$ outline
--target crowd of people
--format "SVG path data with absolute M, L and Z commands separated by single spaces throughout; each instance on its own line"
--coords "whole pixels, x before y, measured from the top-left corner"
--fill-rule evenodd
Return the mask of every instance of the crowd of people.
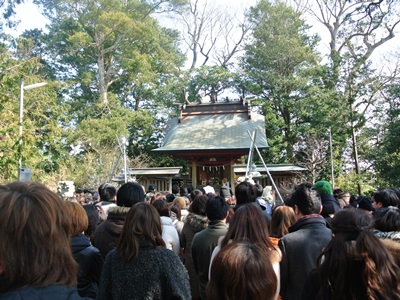
M 14 182 L 0 186 L 0 299 L 177 299 L 281 299 L 285 300 L 330 299 L 400 299 L 400 191 L 396 188 L 379 189 L 369 196 L 354 196 L 337 188 L 333 189 L 329 182 L 321 180 L 313 184 L 301 183 L 282 201 L 276 198 L 272 188 L 248 181 L 238 183 L 233 190 L 226 185 L 217 190 L 174 185 L 171 191 L 158 191 L 153 183 L 147 189 L 135 182 L 128 182 L 118 188 L 105 182 L 95 191 L 64 199 L 42 184 L 35 182 Z

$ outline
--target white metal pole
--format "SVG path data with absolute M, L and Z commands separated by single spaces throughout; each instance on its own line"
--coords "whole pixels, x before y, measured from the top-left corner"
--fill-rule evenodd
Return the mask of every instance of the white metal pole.
M 335 186 L 334 171 L 333 151 L 332 146 L 332 130 L 330 126 L 329 128 L 329 136 L 330 148 L 331 164 L 331 170 L 332 184 L 332 188 L 336 187 Z
M 123 147 L 123 151 L 124 167 L 124 178 L 126 184 L 127 182 L 127 165 L 126 148 L 126 137 L 123 137 L 122 139 Z
M 19 125 L 19 166 L 19 173 L 22 167 L 22 148 L 23 128 L 23 108 L 24 88 L 24 79 L 25 78 L 21 77 L 20 86 L 20 98 Z

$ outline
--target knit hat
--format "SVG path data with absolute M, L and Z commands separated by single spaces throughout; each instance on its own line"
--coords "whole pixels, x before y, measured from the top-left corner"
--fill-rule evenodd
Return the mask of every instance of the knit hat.
M 324 195 L 326 194 L 333 195 L 332 188 L 329 182 L 321 180 L 321 181 L 316 182 L 313 187 L 315 188 L 320 195 Z
M 373 205 L 373 203 L 370 197 L 366 196 L 359 196 L 357 200 L 356 208 L 357 208 L 369 211 L 373 211 L 374 210 Z

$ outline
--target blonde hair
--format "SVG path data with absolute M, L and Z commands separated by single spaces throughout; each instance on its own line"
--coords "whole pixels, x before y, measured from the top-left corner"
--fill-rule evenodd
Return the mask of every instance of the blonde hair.
M 186 208 L 186 202 L 184 198 L 182 197 L 176 197 L 173 202 L 175 202 L 179 204 L 181 208 L 182 209 Z

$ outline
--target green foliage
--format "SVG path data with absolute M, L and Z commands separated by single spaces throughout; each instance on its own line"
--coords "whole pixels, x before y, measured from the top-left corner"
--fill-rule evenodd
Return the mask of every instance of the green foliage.
M 217 103 L 217 97 L 223 92 L 227 89 L 233 86 L 234 80 L 236 75 L 232 73 L 224 67 L 216 66 L 203 66 L 192 71 L 192 77 L 189 83 L 189 90 L 190 100 L 194 101 L 198 101 L 197 97 L 201 96 L 206 97 L 206 96 L 210 97 L 210 102 Z
M 272 161 L 280 161 L 284 156 L 286 161 L 291 162 L 293 158 L 293 148 L 297 140 L 298 131 L 301 126 L 308 126 L 306 122 L 310 117 L 309 103 L 312 99 L 311 94 L 316 92 L 310 85 L 316 73 L 314 70 L 318 62 L 314 49 L 317 40 L 306 33 L 307 26 L 298 13 L 278 0 L 275 5 L 268 1 L 260 1 L 257 6 L 251 9 L 248 18 L 254 27 L 253 34 L 254 40 L 246 46 L 246 52 L 242 61 L 242 66 L 247 75 L 244 83 L 249 92 L 256 95 L 261 100 L 260 104 L 266 117 L 266 125 L 269 141 L 272 146 L 271 150 L 273 155 Z
M 377 188 L 373 185 L 373 181 L 370 174 L 363 174 L 359 175 L 354 172 L 350 172 L 350 173 L 342 175 L 336 178 L 335 179 L 335 188 L 339 188 L 354 195 L 359 195 L 358 188 L 358 183 L 361 183 L 361 191 L 363 195 L 371 195 L 371 191 Z

